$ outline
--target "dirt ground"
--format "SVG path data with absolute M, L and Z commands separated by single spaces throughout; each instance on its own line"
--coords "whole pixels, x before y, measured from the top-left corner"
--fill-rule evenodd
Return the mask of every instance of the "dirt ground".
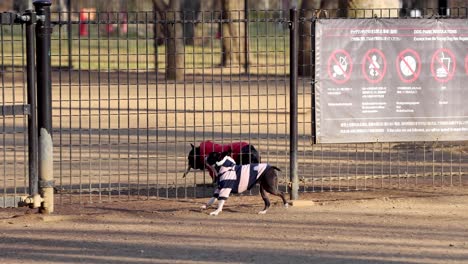
M 433 188 L 421 190 L 379 190 L 363 192 L 330 192 L 301 194 L 301 198 L 315 201 L 313 206 L 283 208 L 276 197 L 271 198 L 274 203 L 271 210 L 265 215 L 255 214 L 263 207 L 259 196 L 234 196 L 226 203 L 224 211 L 217 217 L 207 215 L 211 210 L 203 211 L 199 209 L 206 199 L 132 201 L 83 205 L 59 205 L 53 215 L 44 216 L 26 208 L 0 209 L 0 263 L 468 263 L 468 188 Z

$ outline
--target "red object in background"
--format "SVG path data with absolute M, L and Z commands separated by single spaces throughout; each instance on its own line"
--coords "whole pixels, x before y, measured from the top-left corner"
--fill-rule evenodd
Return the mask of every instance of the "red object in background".
M 81 36 L 88 36 L 88 24 L 83 22 L 87 22 L 88 20 L 88 10 L 84 8 L 83 7 L 80 11 L 80 17 L 79 34 Z
M 128 27 L 128 23 L 127 23 L 128 21 L 127 14 L 126 12 L 122 12 L 121 15 L 123 23 L 121 25 L 121 33 L 126 34 L 127 32 Z

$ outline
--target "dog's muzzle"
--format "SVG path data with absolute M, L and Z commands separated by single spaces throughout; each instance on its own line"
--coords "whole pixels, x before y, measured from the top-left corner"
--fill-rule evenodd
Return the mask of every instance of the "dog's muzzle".
M 184 171 L 183 178 L 185 178 L 188 173 L 189 173 L 191 169 L 190 164 L 185 172 Z

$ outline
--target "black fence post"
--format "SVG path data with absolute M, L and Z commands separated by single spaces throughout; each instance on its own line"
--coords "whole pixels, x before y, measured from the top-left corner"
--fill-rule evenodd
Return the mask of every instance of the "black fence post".
M 310 62 L 311 66 L 311 73 L 310 71 L 311 76 L 312 98 L 312 103 L 311 101 L 312 109 L 312 140 L 314 144 L 317 144 L 316 125 L 316 100 L 315 85 L 316 81 L 315 76 L 315 53 L 316 55 L 315 46 L 316 41 L 315 38 L 315 31 L 317 18 L 314 14 L 313 20 L 311 24 L 311 58 Z
M 39 185 L 43 200 L 40 210 L 43 213 L 52 213 L 54 209 L 53 198 L 53 154 L 52 131 L 52 104 L 51 81 L 51 59 L 50 55 L 51 47 L 51 34 L 52 30 L 50 20 L 50 12 L 51 0 L 36 0 L 33 2 L 38 20 L 36 27 L 36 46 L 37 52 L 36 56 L 37 62 L 37 101 L 38 107 L 37 111 L 38 118 L 39 140 L 39 175 L 40 181 Z
M 290 9 L 290 186 L 289 184 L 290 192 L 290 200 L 297 200 L 298 198 L 299 183 L 298 178 L 298 163 L 297 159 L 298 143 L 298 76 L 298 14 L 296 7 L 295 8 Z
M 29 17 L 29 21 L 26 22 L 26 49 L 27 57 L 26 55 L 27 65 L 27 99 L 30 109 L 30 113 L 28 117 L 28 148 L 29 170 L 29 194 L 34 197 L 39 193 L 38 187 L 39 183 L 38 176 L 38 139 L 36 106 L 37 108 L 36 100 L 37 92 L 36 94 L 35 71 L 35 55 L 34 32 L 36 21 L 36 14 L 31 10 L 26 10 L 24 15 Z

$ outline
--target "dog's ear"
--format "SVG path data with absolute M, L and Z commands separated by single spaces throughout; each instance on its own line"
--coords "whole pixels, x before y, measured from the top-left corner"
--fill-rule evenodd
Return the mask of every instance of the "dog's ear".
M 195 147 L 191 142 L 190 144 L 192 149 L 196 148 Z
M 232 152 L 233 151 L 230 150 L 222 152 L 220 156 L 219 157 L 218 161 L 220 161 L 226 157 L 227 156 L 231 156 Z

